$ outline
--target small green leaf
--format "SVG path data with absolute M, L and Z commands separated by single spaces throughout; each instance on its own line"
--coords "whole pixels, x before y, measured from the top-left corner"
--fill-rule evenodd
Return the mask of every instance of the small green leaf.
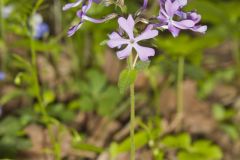
M 119 77 L 118 86 L 120 90 L 121 95 L 123 93 L 124 93 L 125 90 L 132 84 L 133 84 L 136 78 L 137 74 L 136 70 L 130 70 L 126 69 L 122 71 Z
M 202 156 L 204 158 L 202 159 L 210 160 L 215 159 L 217 160 L 222 158 L 222 152 L 219 146 L 212 144 L 211 141 L 207 140 L 198 140 L 200 141 L 196 141 L 193 145 L 191 149 L 192 152 Z
M 56 98 L 54 92 L 50 90 L 46 90 L 48 91 L 44 91 L 43 96 L 44 103 L 47 105 L 48 104 L 52 103 L 55 99 Z
M 173 148 L 179 148 L 188 149 L 190 147 L 191 143 L 191 137 L 188 135 L 190 134 L 185 133 L 175 136 L 168 136 L 163 139 L 162 142 L 166 147 Z
M 138 61 L 135 67 L 135 68 L 137 71 L 141 71 L 147 69 L 149 67 L 150 63 L 150 61 Z

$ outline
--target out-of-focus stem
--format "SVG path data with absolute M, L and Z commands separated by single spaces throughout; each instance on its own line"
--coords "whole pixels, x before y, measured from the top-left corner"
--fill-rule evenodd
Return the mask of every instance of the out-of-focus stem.
M 56 35 L 60 34 L 62 30 L 62 17 L 61 10 L 62 12 L 61 5 L 61 1 L 57 0 L 54 0 L 54 7 L 53 5 L 54 9 L 53 7 L 54 11 L 55 23 L 55 29 Z
M 240 38 L 236 38 L 233 43 L 234 47 L 233 45 L 233 50 L 236 63 L 236 67 L 238 78 L 240 75 L 240 51 L 239 46 L 240 48 L 239 42 L 240 44 L 239 39 Z
M 2 55 L 0 55 L 3 60 L 2 64 L 1 62 L 1 67 L 4 68 L 5 68 L 6 65 L 4 64 L 6 64 L 5 61 L 7 59 L 6 55 L 7 57 L 7 48 L 5 42 L 5 23 L 3 15 L 4 4 L 4 0 L 0 0 L 0 32 L 2 43 L 3 41 Z
M 4 4 L 4 0 L 0 0 L 0 20 L 1 18 L 0 22 L 1 21 L 0 25 L 1 33 L 0 31 L 1 35 L 2 40 L 4 40 L 4 23 L 3 14 Z
M 184 106 L 183 102 L 184 104 L 183 99 L 183 86 L 184 70 L 184 61 L 185 61 L 184 57 L 179 57 L 178 60 L 178 66 L 177 81 L 177 118 L 180 119 L 181 119 L 183 112 L 183 104 Z

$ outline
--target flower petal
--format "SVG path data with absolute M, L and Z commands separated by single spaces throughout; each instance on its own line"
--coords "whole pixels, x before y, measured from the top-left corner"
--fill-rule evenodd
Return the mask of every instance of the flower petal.
M 177 37 L 179 34 L 180 30 L 181 29 L 177 28 L 171 24 L 168 25 L 168 30 L 172 33 L 173 37 Z
M 110 20 L 116 17 L 117 15 L 115 13 L 111 13 L 113 14 L 110 14 L 106 16 L 101 19 L 97 19 L 89 17 L 85 15 L 83 16 L 83 20 L 84 19 L 91 22 L 96 23 L 102 23 Z
M 135 23 L 133 18 L 130 14 L 128 18 L 129 19 L 126 19 L 122 17 L 119 18 L 118 21 L 120 27 L 124 30 L 125 30 L 128 35 L 130 39 L 134 39 L 134 35 L 133 32 Z
M 79 28 L 80 30 L 81 25 L 82 27 L 83 22 L 80 22 L 80 23 L 76 25 L 71 27 L 68 31 L 68 35 L 69 37 L 75 34 L 75 33 Z
M 147 8 L 148 0 L 144 0 L 143 7 L 143 9 L 146 9 Z
M 133 47 L 136 49 L 137 53 L 138 54 L 141 61 L 145 61 L 149 60 L 150 55 L 151 56 L 154 56 L 155 54 L 155 50 L 151 48 L 147 47 L 140 46 L 139 44 L 135 43 Z
M 67 5 L 63 6 L 63 10 L 65 11 L 71 8 L 76 7 L 81 4 L 83 0 L 77 0 L 76 2 L 65 4 Z
M 153 26 L 152 25 L 148 25 L 144 32 L 142 34 L 135 38 L 136 43 L 137 42 L 143 40 L 150 39 L 156 37 L 158 35 L 158 31 L 156 30 L 152 30 Z
M 175 0 L 172 4 L 171 0 L 166 0 L 165 4 L 165 8 L 166 12 L 169 17 L 173 17 L 174 15 L 180 7 L 178 2 L 176 1 Z
M 176 0 L 178 3 L 180 7 L 182 7 L 186 5 L 187 5 L 187 0 Z
M 128 44 L 128 40 L 122 38 L 118 33 L 114 32 L 113 33 L 109 35 L 110 40 L 107 42 L 108 46 L 111 48 L 119 47 L 124 44 Z
M 193 31 L 201 33 L 205 33 L 207 30 L 207 26 L 205 25 L 203 26 L 195 26 L 192 28 L 190 29 Z
M 172 24 L 176 27 L 180 29 L 188 29 L 194 26 L 195 25 L 194 21 L 190 20 L 183 20 L 179 22 L 175 21 L 172 21 Z
M 117 55 L 119 59 L 123 59 L 126 58 L 131 54 L 132 50 L 132 46 L 131 45 L 127 45 L 127 47 L 126 48 L 122 50 L 117 52 Z

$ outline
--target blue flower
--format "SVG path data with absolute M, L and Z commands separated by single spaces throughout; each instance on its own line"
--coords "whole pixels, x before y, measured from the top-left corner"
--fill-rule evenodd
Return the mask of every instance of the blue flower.
M 49 28 L 48 24 L 43 21 L 43 17 L 39 14 L 37 12 L 34 16 L 33 14 L 33 17 L 32 17 L 30 22 L 33 30 L 33 36 L 35 39 L 39 39 L 44 37 L 49 34 Z
M 48 24 L 47 24 L 43 22 L 44 23 L 41 23 L 36 26 L 35 31 L 34 38 L 39 39 L 45 37 L 48 33 L 49 35 L 49 28 Z
M 0 72 L 0 81 L 4 80 L 6 76 L 4 72 Z

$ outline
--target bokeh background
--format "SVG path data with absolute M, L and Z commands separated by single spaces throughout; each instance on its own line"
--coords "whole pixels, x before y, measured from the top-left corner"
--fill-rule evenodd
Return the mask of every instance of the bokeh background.
M 77 8 L 66 12 L 62 12 L 62 6 L 71 1 L 61 0 L 1 0 L 0 73 L 0 159 L 43 160 L 56 160 L 60 159 L 73 160 L 129 160 L 130 143 L 129 138 L 129 93 L 120 94 L 117 83 L 119 74 L 126 64 L 125 60 L 118 60 L 114 50 L 109 49 L 103 42 L 107 39 L 107 35 L 117 28 L 116 19 L 99 25 L 86 22 L 78 32 L 71 38 L 67 37 L 67 30 L 71 24 L 78 23 L 79 19 L 75 15 Z M 181 32 L 179 37 L 173 38 L 169 32 L 163 32 L 154 40 L 153 44 L 157 51 L 157 55 L 151 59 L 151 65 L 139 73 L 136 83 L 136 111 L 137 117 L 136 130 L 137 160 L 240 160 L 240 28 L 240 0 L 191 0 L 185 10 L 196 9 L 202 16 L 202 24 L 208 24 L 208 30 L 205 36 L 187 31 Z M 177 89 L 178 57 L 184 57 L 185 61 L 184 70 L 183 93 L 184 104 L 182 121 L 176 126 L 172 125 L 177 111 Z M 101 4 L 95 4 L 88 14 L 94 17 L 99 18 L 115 11 L 120 12 L 118 8 L 114 6 L 105 7 Z M 146 13 L 148 17 L 158 14 L 159 7 L 157 0 L 150 0 Z M 142 4 L 142 0 L 126 0 L 128 12 L 134 14 Z

